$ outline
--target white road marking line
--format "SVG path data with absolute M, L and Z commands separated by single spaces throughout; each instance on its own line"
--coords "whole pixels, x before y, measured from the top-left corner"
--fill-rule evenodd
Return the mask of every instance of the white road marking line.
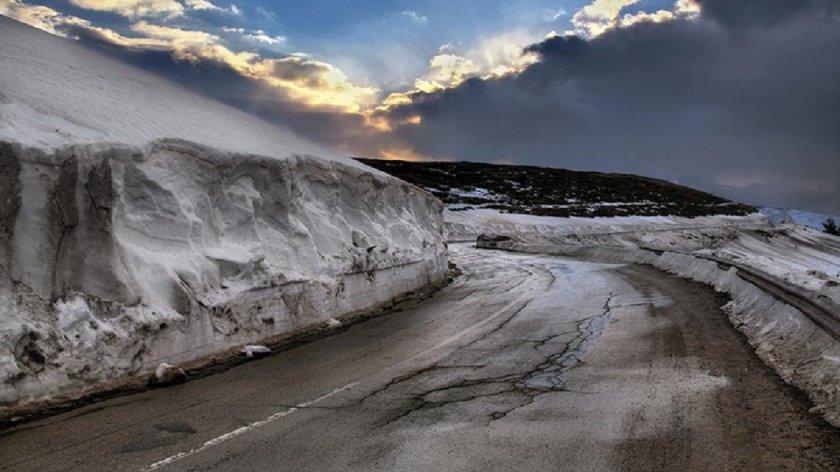
M 188 451 L 181 452 L 156 462 L 142 469 L 141 472 L 150 472 L 174 463 L 188 457 L 201 452 L 211 447 L 218 445 L 252 430 L 259 428 L 291 414 L 302 408 L 306 408 L 351 388 L 360 382 L 355 382 L 333 390 L 312 400 L 299 404 L 294 407 L 273 414 L 262 420 L 243 426 L 205 442 L 201 445 Z

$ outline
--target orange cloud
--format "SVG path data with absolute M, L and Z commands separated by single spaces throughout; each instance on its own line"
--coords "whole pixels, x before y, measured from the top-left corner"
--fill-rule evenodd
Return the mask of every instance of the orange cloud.
M 416 161 L 430 161 L 435 159 L 416 153 L 412 148 L 391 148 L 380 151 L 381 155 L 384 159 L 393 160 Z

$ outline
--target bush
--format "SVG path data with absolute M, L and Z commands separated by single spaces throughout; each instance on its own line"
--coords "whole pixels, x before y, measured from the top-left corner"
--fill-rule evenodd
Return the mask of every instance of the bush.
M 823 224 L 824 232 L 833 235 L 840 236 L 840 228 L 835 222 L 833 218 L 827 218 Z

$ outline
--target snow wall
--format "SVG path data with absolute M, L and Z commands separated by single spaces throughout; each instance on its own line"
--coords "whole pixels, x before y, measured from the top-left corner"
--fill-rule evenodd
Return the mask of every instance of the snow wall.
M 180 140 L 157 140 L 144 147 L 109 144 L 83 144 L 46 151 L 0 142 L 0 364 L 0 417 L 49 402 L 64 401 L 145 378 L 161 362 L 176 364 L 208 362 L 244 344 L 280 337 L 373 310 L 415 290 L 444 281 L 448 268 L 440 202 L 425 192 L 389 176 L 354 165 L 296 154 L 285 160 L 219 151 Z
M 655 238 L 673 250 L 653 250 L 642 245 L 648 235 L 630 232 L 622 234 L 564 235 L 555 238 L 547 235 L 479 236 L 478 247 L 524 252 L 559 255 L 600 262 L 647 264 L 669 273 L 709 285 L 719 292 L 727 293 L 731 299 L 723 308 L 733 325 L 745 335 L 759 357 L 785 381 L 808 394 L 817 411 L 831 424 L 840 428 L 840 341 L 834 335 L 807 315 L 782 299 L 742 277 L 736 267 L 687 253 L 678 252 L 675 242 L 686 238 L 698 240 L 709 236 L 683 229 L 674 232 L 658 231 Z M 780 280 L 771 284 L 785 291 L 795 292 L 822 306 L 836 307 L 830 299 L 817 293 L 810 293 L 796 286 L 785 287 L 786 281 Z M 828 323 L 835 325 L 840 321 L 840 311 L 831 309 L 822 313 Z M 735 231 L 722 228 L 721 235 Z

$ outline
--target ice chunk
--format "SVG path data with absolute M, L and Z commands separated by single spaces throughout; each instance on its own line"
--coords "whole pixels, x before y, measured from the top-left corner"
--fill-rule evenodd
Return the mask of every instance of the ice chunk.
M 265 346 L 259 345 L 246 345 L 242 350 L 243 354 L 250 358 L 256 355 L 265 355 L 271 353 L 271 349 Z

